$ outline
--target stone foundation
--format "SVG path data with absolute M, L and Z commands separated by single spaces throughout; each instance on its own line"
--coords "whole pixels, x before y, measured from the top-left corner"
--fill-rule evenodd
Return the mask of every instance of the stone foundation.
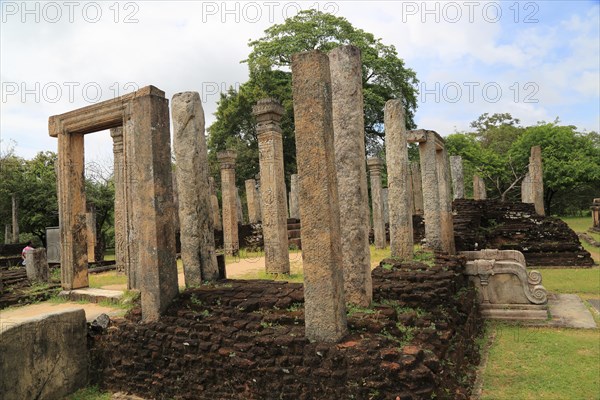
M 185 291 L 157 323 L 140 324 L 140 309 L 134 309 L 125 320 L 116 321 L 107 331 L 91 339 L 93 382 L 108 390 L 133 393 L 145 398 L 168 399 L 396 399 L 444 398 L 450 392 L 455 400 L 467 398 L 479 355 L 475 340 L 482 328 L 475 293 L 464 274 L 464 262 L 448 256 L 427 263 L 394 264 L 392 260 L 385 261 L 373 271 L 374 309 L 350 309 L 348 319 L 349 332 L 339 344 L 310 343 L 304 336 L 303 288 L 301 284 L 265 281 L 220 281 L 216 285 Z
M 463 199 L 454 201 L 453 207 L 455 212 L 454 227 L 455 238 L 457 251 L 465 251 L 485 249 L 517 250 L 523 253 L 528 266 L 542 267 L 547 266 L 567 266 L 588 267 L 594 264 L 589 252 L 583 249 L 575 232 L 570 229 L 567 224 L 557 218 L 537 215 L 533 204 L 529 204 L 518 202 L 501 202 L 497 200 L 471 200 Z

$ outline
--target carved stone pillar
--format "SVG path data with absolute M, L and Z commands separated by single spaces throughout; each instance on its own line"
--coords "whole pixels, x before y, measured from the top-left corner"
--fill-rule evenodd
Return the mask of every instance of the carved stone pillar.
M 237 202 L 237 189 L 235 183 L 235 163 L 237 156 L 236 152 L 232 150 L 225 150 L 227 151 L 219 152 L 217 156 L 220 164 L 221 174 L 222 210 L 224 249 L 226 255 L 236 255 L 239 250 L 238 227 Z
M 283 146 L 280 122 L 284 109 L 279 103 L 272 99 L 262 99 L 254 106 L 253 112 L 256 117 L 259 146 L 259 154 L 262 208 L 262 222 L 265 256 L 265 268 L 267 273 L 289 273 L 290 269 L 287 229 L 287 205 L 283 158 Z

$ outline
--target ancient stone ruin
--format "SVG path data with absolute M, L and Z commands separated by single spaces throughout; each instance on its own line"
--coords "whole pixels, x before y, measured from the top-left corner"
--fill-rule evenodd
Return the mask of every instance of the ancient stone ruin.
M 591 229 L 596 232 L 600 232 L 600 198 L 595 198 L 591 207 L 590 206 L 592 213 L 593 225 Z
M 238 224 L 237 189 L 235 185 L 235 162 L 238 154 L 232 150 L 227 150 L 217 154 L 220 165 L 221 175 L 222 211 L 223 243 L 223 248 L 226 255 L 234 255 L 238 254 L 239 249 Z
M 123 147 L 123 174 L 120 181 L 115 181 L 115 187 L 124 186 L 125 201 L 116 202 L 117 206 L 126 207 L 126 213 L 131 219 L 131 224 L 127 223 L 125 242 L 129 250 L 127 272 L 134 271 L 139 280 L 144 321 L 157 320 L 178 292 L 175 258 L 175 231 L 164 227 L 173 226 L 175 215 L 173 204 L 168 101 L 164 96 L 164 92 L 152 86 L 148 86 L 133 93 L 49 118 L 49 135 L 58 138 L 58 191 L 61 238 L 61 282 L 65 291 L 88 287 L 88 277 L 86 207 L 84 184 L 84 138 L 86 134 L 122 126 Z

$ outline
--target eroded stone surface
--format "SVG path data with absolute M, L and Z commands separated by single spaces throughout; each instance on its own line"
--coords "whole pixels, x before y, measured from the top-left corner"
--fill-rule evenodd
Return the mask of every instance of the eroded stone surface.
M 442 243 L 441 218 L 439 195 L 439 191 L 437 154 L 435 140 L 435 133 L 432 131 L 424 131 L 426 136 L 426 141 L 420 142 L 419 145 L 420 163 L 422 178 L 422 186 L 426 240 L 426 244 L 430 249 L 439 250 L 443 249 Z
M 238 154 L 232 150 L 227 150 L 217 154 L 220 165 L 221 173 L 222 209 L 223 233 L 224 241 L 223 245 L 225 254 L 230 255 L 237 254 L 239 250 L 238 229 L 237 194 L 237 189 L 235 185 L 235 162 Z
M 531 149 L 531 153 L 529 161 L 529 173 L 530 181 L 531 201 L 534 205 L 536 212 L 540 215 L 545 215 L 544 202 L 543 166 L 542 161 L 541 146 L 533 146 Z
M 181 255 L 184 271 L 186 286 L 200 285 L 202 281 L 218 279 L 218 269 L 215 251 L 213 214 L 208 176 L 209 170 L 206 142 L 204 134 L 205 128 L 205 119 L 200 97 L 198 92 L 183 92 L 174 95 L 172 101 L 172 111 L 174 134 L 174 147 L 176 162 L 176 180 L 178 187 Z
M 215 229 L 222 231 L 222 222 L 218 199 L 216 195 L 216 191 L 214 179 L 211 175 L 209 178 L 209 186 L 211 194 L 211 201 L 213 216 L 213 220 Z
M 454 228 L 453 225 L 452 202 L 450 164 L 447 151 L 444 146 L 443 148 L 437 150 L 436 157 L 438 173 L 439 200 L 440 208 L 441 234 L 442 249 L 449 254 L 455 254 Z
M 246 199 L 247 203 L 249 223 L 252 224 L 258 223 L 261 219 L 260 208 L 260 204 L 258 199 L 259 195 L 256 188 L 256 181 L 253 179 L 249 179 L 245 181 Z
M 43 248 L 37 248 L 39 249 L 34 249 L 26 253 L 26 269 L 27 277 L 31 282 L 36 281 L 49 282 L 49 268 L 47 259 L 46 254 L 46 250 Z
M 452 180 L 453 199 L 460 199 L 464 198 L 464 183 L 463 164 L 461 156 L 450 156 L 450 164 Z
M 347 332 L 346 310 L 344 296 L 339 213 L 339 204 L 335 164 L 334 141 L 331 101 L 331 80 L 328 56 L 320 51 L 311 51 L 292 55 L 292 78 L 299 187 L 299 203 L 302 226 L 302 253 L 304 274 L 305 326 L 306 337 L 311 340 L 330 342 L 339 341 Z
M 390 244 L 391 256 L 404 260 L 412 260 L 413 254 L 412 200 L 410 171 L 406 132 L 404 107 L 401 99 L 394 99 L 386 102 L 385 109 L 386 159 L 388 178 L 390 229 Z
M 265 269 L 267 273 L 290 273 L 287 227 L 287 201 L 283 157 L 283 144 L 280 123 L 284 110 L 278 102 L 273 99 L 262 99 L 254 106 L 253 111 L 257 121 L 257 130 L 258 136 L 262 209 L 262 222 L 265 256 Z
M 367 307 L 372 301 L 372 290 L 369 240 L 369 222 L 368 191 L 365 160 L 364 109 L 362 87 L 362 66 L 360 49 L 354 46 L 341 46 L 329 52 L 329 57 L 332 91 L 332 107 L 334 138 L 335 164 L 337 175 L 337 185 L 339 198 L 342 259 L 346 302 Z
M 377 249 L 382 249 L 386 247 L 386 233 L 385 224 L 383 216 L 383 207 L 381 181 L 381 173 L 383 166 L 382 161 L 378 158 L 368 158 L 367 163 L 370 177 L 371 193 L 373 227 L 374 233 L 374 244 Z
M 476 200 L 483 200 L 487 199 L 487 196 L 485 184 L 484 180 L 478 175 L 476 174 L 474 175 L 473 176 L 473 199 Z
M 419 162 L 410 162 L 411 180 L 411 188 L 413 196 L 413 214 L 423 215 L 423 201 L 422 180 L 421 171 L 420 167 Z
M 290 178 L 290 190 L 289 203 L 290 205 L 289 210 L 290 214 L 290 218 L 296 219 L 300 218 L 299 212 L 298 197 L 298 174 L 292 174 Z

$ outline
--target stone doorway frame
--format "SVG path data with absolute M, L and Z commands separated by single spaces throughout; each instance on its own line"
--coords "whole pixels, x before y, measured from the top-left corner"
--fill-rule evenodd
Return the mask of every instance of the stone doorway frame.
M 129 249 L 129 274 L 136 274 L 142 294 L 142 313 L 144 319 L 156 319 L 178 292 L 174 226 L 175 216 L 172 181 L 169 109 L 168 101 L 163 91 L 153 86 L 147 86 L 135 92 L 113 99 L 58 115 L 49 117 L 49 136 L 58 138 L 58 172 L 57 183 L 61 245 L 61 283 L 64 290 L 89 287 L 87 253 L 86 202 L 84 184 L 84 135 L 104 130 L 122 127 L 124 152 L 123 163 L 125 173 L 122 182 L 114 182 L 125 186 L 127 195 L 125 216 L 132 222 L 125 225 L 125 247 Z

